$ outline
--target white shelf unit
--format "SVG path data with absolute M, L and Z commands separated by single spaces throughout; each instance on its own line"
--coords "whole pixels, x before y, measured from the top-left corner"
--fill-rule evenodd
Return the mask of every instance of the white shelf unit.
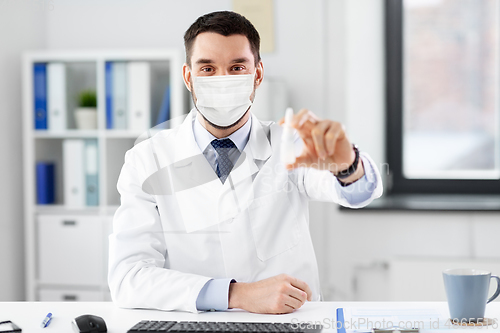
M 170 86 L 170 110 L 171 118 L 187 113 L 187 92 L 182 81 L 183 54 L 180 50 L 164 49 L 145 49 L 141 50 L 103 50 L 39 51 L 24 53 L 23 58 L 23 110 L 24 204 L 26 297 L 28 301 L 52 301 L 63 300 L 92 301 L 109 300 L 109 292 L 107 284 L 107 249 L 112 217 L 119 204 L 119 195 L 116 189 L 116 182 L 123 163 L 125 152 L 133 146 L 136 139 L 142 134 L 137 131 L 106 129 L 106 104 L 105 66 L 107 61 L 129 62 L 134 61 L 151 62 L 151 75 L 159 63 L 162 67 L 162 74 Z M 34 129 L 34 92 L 33 67 L 35 63 L 63 62 L 68 68 L 66 78 L 66 91 L 74 93 L 75 86 L 82 88 L 82 82 L 87 82 L 97 93 L 98 126 L 96 130 L 80 130 L 75 128 L 72 108 L 76 103 L 71 93 L 67 97 L 67 130 L 55 132 Z M 99 164 L 99 205 L 75 209 L 65 206 L 63 195 L 63 143 L 64 139 L 97 139 Z M 35 162 L 40 159 L 55 161 L 56 173 L 56 203 L 49 205 L 38 205 L 36 199 L 36 183 Z M 158 89 L 152 82 L 151 90 Z M 159 104 L 151 102 L 152 109 Z

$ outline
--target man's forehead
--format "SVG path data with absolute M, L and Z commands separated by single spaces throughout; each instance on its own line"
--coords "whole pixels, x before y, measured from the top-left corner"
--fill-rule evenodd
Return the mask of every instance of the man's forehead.
M 205 32 L 198 35 L 194 40 L 191 60 L 193 64 L 223 62 L 227 63 L 246 62 L 253 62 L 254 57 L 248 40 L 246 36 L 237 34 L 235 35 L 225 36 L 211 32 Z

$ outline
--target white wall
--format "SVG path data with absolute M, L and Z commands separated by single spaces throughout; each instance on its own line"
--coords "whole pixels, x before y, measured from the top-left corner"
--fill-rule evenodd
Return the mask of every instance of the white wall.
M 345 84 L 346 94 L 345 122 L 351 140 L 357 143 L 361 149 L 368 151 L 376 163 L 384 162 L 385 128 L 384 123 L 385 115 L 384 44 L 383 0 L 358 0 L 345 2 L 345 40 L 344 49 L 346 54 L 344 64 L 346 68 Z
M 0 259 L 1 266 L 0 283 L 0 300 L 22 300 L 24 296 L 24 271 L 23 212 L 22 207 L 23 203 L 22 190 L 23 186 L 22 169 L 22 120 L 21 97 L 21 51 L 28 49 L 44 48 L 45 42 L 45 15 L 42 9 L 35 6 L 34 2 L 22 1 L 7 1 L 2 4 L 0 11 L 0 133 L 0 154 L 1 158 L 0 169 Z

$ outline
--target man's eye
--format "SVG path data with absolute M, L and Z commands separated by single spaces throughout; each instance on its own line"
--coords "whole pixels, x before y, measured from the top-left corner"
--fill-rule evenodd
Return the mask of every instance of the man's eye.
M 213 69 L 209 67 L 204 67 L 206 68 L 202 68 L 201 71 L 204 72 L 211 72 Z
M 232 69 L 235 71 L 241 71 L 245 68 L 242 66 L 234 66 Z

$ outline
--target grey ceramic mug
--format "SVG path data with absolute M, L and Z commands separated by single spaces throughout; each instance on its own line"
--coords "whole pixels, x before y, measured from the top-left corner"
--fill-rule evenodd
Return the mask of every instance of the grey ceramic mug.
M 466 269 L 448 269 L 443 272 L 444 283 L 447 296 L 450 314 L 451 319 L 458 319 L 458 321 L 475 321 L 484 318 L 486 304 L 492 301 L 500 295 L 500 279 L 496 276 L 492 276 L 490 272 L 484 270 Z M 491 278 L 497 279 L 497 288 L 493 296 L 488 299 L 488 293 Z

